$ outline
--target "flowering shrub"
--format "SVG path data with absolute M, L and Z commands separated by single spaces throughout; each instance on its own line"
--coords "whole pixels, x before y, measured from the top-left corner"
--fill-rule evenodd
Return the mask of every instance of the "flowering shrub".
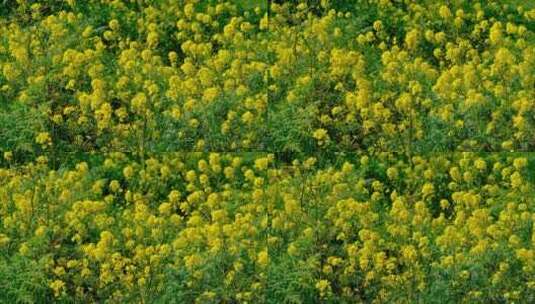
M 269 48 L 275 59 L 270 67 L 269 98 L 270 107 L 269 120 L 275 127 L 269 129 L 274 151 L 311 151 L 315 149 L 341 151 L 350 151 L 354 149 L 372 149 L 382 151 L 502 151 L 517 150 L 530 151 L 534 148 L 533 107 L 534 34 L 532 25 L 535 18 L 535 8 L 523 1 L 510 1 L 506 4 L 499 1 L 455 1 L 451 3 L 443 1 L 339 1 L 298 1 L 296 5 L 288 3 L 271 5 Z
M 284 167 L 274 154 L 196 153 L 169 153 L 152 155 L 142 162 L 125 153 L 114 152 L 106 155 L 86 155 L 86 161 L 54 170 L 43 156 L 24 166 L 0 170 L 0 189 L 2 228 L 0 232 L 1 273 L 0 282 L 5 300 L 51 301 L 172 302 L 182 303 L 201 302 L 343 302 L 355 300 L 381 303 L 443 300 L 447 302 L 530 302 L 535 298 L 533 229 L 535 212 L 533 167 L 535 160 L 531 155 L 456 153 L 452 155 L 415 156 L 411 158 L 391 153 L 338 155 L 330 159 L 315 158 L 297 159 Z
M 535 5 L 528 1 L 461 1 L 327 0 L 270 1 L 186 0 L 135 1 L 131 0 L 43 1 L 21 0 L 0 3 L 0 303 L 491 303 L 535 303 L 535 132 L 534 33 Z
M 267 223 L 265 190 L 269 177 L 268 169 L 273 160 L 273 155 L 246 154 L 239 156 L 224 154 L 173 153 L 154 156 L 140 162 L 124 153 L 114 152 L 109 154 L 88 157 L 88 161 L 56 170 L 50 168 L 45 157 L 41 157 L 34 163 L 15 169 L 2 169 L 0 173 L 1 185 L 0 189 L 2 226 L 0 237 L 1 266 L 4 270 L 0 276 L 3 300 L 15 299 L 48 302 L 52 300 L 94 302 L 105 301 L 118 302 L 149 302 L 158 301 L 184 303 L 215 301 L 250 301 L 262 299 L 265 287 L 268 259 L 265 239 Z M 31 280 L 15 287 L 10 280 L 20 263 L 25 265 L 23 271 Z
M 297 160 L 286 170 L 277 170 L 277 181 L 268 192 L 271 223 L 268 242 L 272 258 L 268 278 L 268 297 L 291 302 L 314 303 L 318 302 L 339 303 L 351 302 L 374 303 L 461 303 L 530 302 L 535 299 L 535 284 L 533 273 L 533 256 L 535 241 L 533 232 L 535 203 L 533 199 L 533 159 L 519 155 L 460 153 L 448 155 L 415 156 L 409 159 L 389 152 L 376 155 L 350 155 L 338 159 L 337 164 L 317 167 L 314 163 L 322 160 L 313 158 Z
M 68 1 L 60 6 L 55 6 L 53 1 L 29 4 L 25 1 L 18 1 L 16 18 L 2 20 L 0 46 L 2 109 L 0 120 L 10 127 L 0 132 L 0 139 L 3 149 L 21 153 L 50 149 L 61 152 L 84 151 L 153 151 L 256 150 L 263 149 L 264 129 L 267 104 L 265 85 L 267 69 L 267 14 L 264 4 L 245 8 L 232 2 L 212 1 L 156 1 L 151 5 L 133 1 L 90 1 Z

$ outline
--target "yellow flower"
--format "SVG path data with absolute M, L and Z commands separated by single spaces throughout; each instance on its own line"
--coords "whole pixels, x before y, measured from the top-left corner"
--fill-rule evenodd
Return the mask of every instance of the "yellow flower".
M 419 41 L 419 32 L 417 29 L 413 29 L 406 34 L 405 41 L 407 45 L 408 48 L 412 50 L 416 49 L 417 46 Z
M 116 19 L 112 19 L 114 20 L 111 20 L 108 24 L 110 28 L 114 31 L 118 31 L 119 27 L 119 23 Z
M 159 41 L 159 37 L 158 33 L 154 32 L 149 32 L 149 33 L 147 37 L 147 43 L 150 48 L 155 48 L 157 45 Z
M 13 155 L 12 151 L 5 151 L 3 154 L 4 159 L 8 161 L 12 160 L 13 159 Z
M 515 171 L 510 177 L 511 182 L 511 186 L 514 188 L 518 188 L 523 184 L 523 180 L 522 177 L 518 171 Z
M 35 234 L 36 236 L 40 237 L 44 236 L 47 230 L 47 227 L 42 225 L 40 226 L 36 229 Z
M 500 43 L 502 39 L 502 24 L 499 22 L 495 22 L 497 23 L 494 23 L 490 30 L 489 39 L 491 43 L 491 44 L 496 45 Z
M 265 267 L 268 265 L 269 261 L 269 257 L 268 252 L 267 250 L 264 250 L 259 253 L 258 252 L 257 258 L 257 262 L 261 267 Z
M 513 166 L 518 170 L 520 170 L 524 168 L 527 164 L 527 159 L 524 157 L 520 157 L 522 158 L 515 158 L 513 162 Z
M 447 19 L 451 18 L 452 16 L 452 14 L 450 10 L 446 5 L 442 5 L 439 9 L 439 14 L 442 18 Z
M 5 63 L 3 67 L 3 74 L 8 81 L 13 81 L 17 79 L 20 75 L 21 73 L 21 71 L 12 64 L 10 63 Z
M 133 177 L 134 173 L 133 167 L 131 166 L 126 166 L 123 170 L 123 174 L 127 180 L 128 179 L 129 179 Z
M 320 293 L 320 297 L 324 298 L 327 294 L 331 292 L 331 286 L 329 281 L 322 279 L 324 280 L 319 280 L 315 285 L 316 289 L 318 289 Z
M 329 139 L 329 134 L 328 136 L 327 130 L 320 128 L 321 129 L 316 129 L 313 133 L 313 137 L 319 141 L 324 141 Z
M 203 101 L 207 102 L 211 102 L 215 100 L 219 95 L 219 89 L 216 87 L 213 87 L 206 89 L 203 94 Z
M 297 256 L 299 252 L 299 251 L 296 245 L 292 243 L 288 246 L 287 252 L 292 256 Z
M 422 193 L 424 197 L 426 197 L 431 196 L 434 192 L 434 185 L 430 183 L 425 183 L 423 187 L 422 188 Z
M 2 247 L 8 243 L 9 243 L 10 239 L 9 237 L 4 234 L 0 233 L 0 247 Z
M 30 248 L 27 243 L 22 243 L 19 248 L 19 252 L 22 256 L 26 256 L 30 254 Z
M 389 167 L 391 168 L 388 168 L 386 173 L 387 173 L 388 178 L 392 180 L 396 180 L 398 176 L 398 172 L 397 168 L 393 167 Z
M 171 204 L 169 203 L 161 203 L 158 209 L 160 213 L 160 214 L 165 215 L 169 215 L 171 212 Z
M 255 168 L 259 170 L 266 170 L 268 167 L 269 162 L 269 158 L 265 157 L 264 158 L 260 158 L 255 160 Z
M 402 253 L 403 257 L 407 262 L 412 263 L 410 262 L 415 262 L 417 257 L 417 252 L 413 245 L 407 245 L 409 246 L 404 246 L 402 249 Z
M 65 282 L 64 282 L 61 280 L 55 280 L 49 284 L 50 288 L 52 288 L 55 297 L 59 297 L 60 295 L 64 293 L 65 289 Z
M 137 93 L 131 102 L 132 106 L 132 107 L 136 112 L 141 113 L 145 111 L 146 110 L 147 98 L 145 94 L 143 93 Z
M 383 26 L 382 22 L 380 20 L 376 20 L 373 24 L 373 26 L 374 30 L 378 32 L 382 30 Z
M 119 181 L 115 180 L 112 180 L 109 185 L 111 191 L 114 192 L 118 192 L 120 188 L 120 184 Z
M 474 165 L 477 169 L 482 171 L 485 170 L 486 170 L 486 162 L 482 159 L 477 159 L 474 163 Z
M 52 144 L 52 141 L 49 133 L 47 132 L 40 132 L 37 136 L 35 140 L 38 144 L 45 146 L 49 145 L 48 146 Z
M 246 111 L 242 116 L 242 121 L 246 124 L 252 124 L 254 121 L 254 115 L 250 111 Z

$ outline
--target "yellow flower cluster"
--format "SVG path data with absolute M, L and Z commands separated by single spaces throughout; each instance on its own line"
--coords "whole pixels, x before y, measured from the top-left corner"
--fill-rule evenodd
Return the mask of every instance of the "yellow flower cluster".
M 50 299 L 93 302 L 104 300 L 118 303 L 144 301 L 148 302 L 177 300 L 182 303 L 203 302 L 207 295 L 214 299 L 234 299 L 243 302 L 260 301 L 263 297 L 270 260 L 265 240 L 267 226 L 265 193 L 275 155 L 249 153 L 238 156 L 232 154 L 168 153 L 148 158 L 142 162 L 138 162 L 128 154 L 114 152 L 101 157 L 89 157 L 90 162 L 81 162 L 70 168 L 64 167 L 58 171 L 52 170 L 47 162 L 33 163 L 18 169 L 0 169 L 1 224 L 0 249 L 2 256 L 16 256 L 27 261 L 44 260 L 42 270 L 47 282 L 37 287 L 44 291 L 30 291 L 36 297 L 42 292 Z M 4 287 L 4 277 L 0 274 L 0 281 Z
M 411 1 L 340 1 L 325 1 L 319 6 L 316 1 L 279 1 L 271 6 L 269 50 L 274 59 L 270 67 L 269 93 L 273 96 L 269 116 L 278 126 L 292 130 L 283 135 L 291 139 L 273 142 L 273 151 L 310 151 L 312 147 L 323 150 L 346 151 L 365 148 L 386 151 L 489 151 L 532 150 L 534 134 L 533 106 L 531 101 L 535 99 L 534 80 L 534 34 L 532 25 L 535 18 L 535 7 L 516 2 L 507 4 L 496 1 L 473 2 L 469 1 Z
M 285 155 L 260 153 L 158 153 L 146 155 L 145 159 L 129 153 L 108 153 L 76 155 L 56 169 L 45 156 L 28 163 L 0 169 L 0 262 L 2 286 L 10 286 L 9 276 L 19 272 L 17 262 L 26 265 L 22 273 L 30 275 L 35 285 L 14 285 L 2 300 L 20 299 L 24 290 L 34 299 L 45 297 L 48 301 L 169 302 L 196 303 L 232 301 L 242 303 L 265 302 L 266 298 L 282 299 L 289 297 L 305 303 L 362 301 L 377 303 L 431 301 L 438 296 L 449 302 L 490 302 L 494 300 L 518 302 L 531 297 L 535 291 L 535 225 L 535 182 L 532 170 L 535 160 L 533 154 L 491 153 L 461 153 L 418 155 L 391 153 L 348 153 L 316 158 L 311 157 L 285 161 Z
M 259 150 L 264 146 L 267 99 L 266 85 L 267 77 L 267 4 L 259 1 L 237 3 L 233 1 L 158 1 L 154 3 L 132 3 L 128 1 L 89 1 L 75 1 L 69 6 L 53 1 L 31 4 L 25 0 L 11 4 L 19 15 L 0 16 L 0 85 L 2 97 L 2 112 L 7 109 L 19 128 L 24 128 L 24 141 L 20 139 L 21 134 L 0 132 L 1 147 L 11 151 L 25 151 L 32 145 L 54 146 L 65 151 L 142 151 Z M 14 115 L 15 108 L 20 114 L 20 118 Z M 29 113 L 39 117 L 35 120 Z
M 296 274 L 307 283 L 285 285 L 285 294 L 306 303 L 326 302 L 331 303 L 361 302 L 365 303 L 432 302 L 439 298 L 441 302 L 462 303 L 484 303 L 496 300 L 507 302 L 521 302 L 532 297 L 534 293 L 535 208 L 533 175 L 530 169 L 535 160 L 531 154 L 526 155 L 458 153 L 414 156 L 409 158 L 395 153 L 381 153 L 376 155 L 352 154 L 340 156 L 335 163 L 312 168 L 305 164 L 314 160 L 294 161 L 291 169 L 277 170 L 275 181 L 267 192 L 269 207 L 271 211 L 271 232 L 268 239 L 274 267 L 272 282 L 294 282 Z

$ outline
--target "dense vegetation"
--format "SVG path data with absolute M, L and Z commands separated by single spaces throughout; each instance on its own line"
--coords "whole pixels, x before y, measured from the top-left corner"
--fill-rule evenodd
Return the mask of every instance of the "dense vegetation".
M 128 0 L 46 1 L 20 0 L 0 2 L 0 303 L 535 303 L 535 128 L 535 3 L 527 1 L 298 0 L 294 1 L 156 0 Z

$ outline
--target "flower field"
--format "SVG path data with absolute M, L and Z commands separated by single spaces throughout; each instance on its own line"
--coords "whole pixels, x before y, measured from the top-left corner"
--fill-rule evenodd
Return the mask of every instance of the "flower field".
M 80 0 L 52 1 L 13 0 L 0 2 L 0 303 L 519 303 L 535 303 L 535 2 L 517 0 L 483 1 L 325 0 L 270 1 L 264 0 Z

